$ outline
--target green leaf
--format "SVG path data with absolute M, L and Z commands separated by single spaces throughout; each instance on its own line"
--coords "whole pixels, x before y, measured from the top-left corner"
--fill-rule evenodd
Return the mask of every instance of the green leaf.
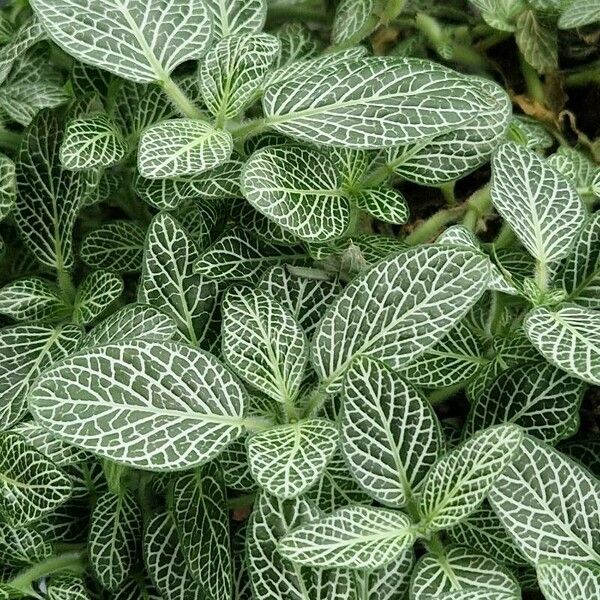
M 341 44 L 350 40 L 354 40 L 358 33 L 362 34 L 361 40 L 368 37 L 378 24 L 378 20 L 373 18 L 373 12 L 374 4 L 373 0 L 341 0 L 337 6 L 332 27 L 332 42 L 335 44 Z M 372 26 L 368 29 L 366 24 L 372 22 Z
M 477 433 L 467 441 L 441 458 L 430 470 L 425 478 L 420 496 L 419 507 L 423 525 L 430 532 L 450 527 L 466 517 L 480 506 L 490 489 L 517 452 L 522 439 L 521 429 L 513 425 L 500 425 Z
M 173 491 L 173 517 L 178 531 L 181 548 L 187 562 L 189 570 L 211 600 L 230 600 L 232 585 L 231 552 L 229 545 L 229 517 L 226 505 L 225 489 L 220 469 L 214 461 L 191 473 L 183 475 L 176 480 Z
M 342 393 L 343 409 L 341 420 L 342 448 L 352 474 L 366 492 L 377 501 L 390 507 L 400 507 L 414 502 L 413 496 L 418 485 L 441 454 L 442 448 L 441 430 L 436 416 L 426 400 L 399 376 L 377 362 L 364 358 L 356 361 L 347 373 Z
M 208 44 L 212 29 L 208 12 L 204 3 L 194 0 L 161 0 L 157 2 L 147 3 L 137 0 L 108 0 L 98 3 L 87 0 L 32 0 L 32 7 L 52 39 L 64 50 L 82 62 L 105 69 L 125 79 L 141 83 L 166 80 L 175 67 L 186 61 L 196 59 L 203 54 Z
M 441 558 L 432 554 L 427 554 L 420 558 L 413 571 L 410 594 L 411 598 L 451 599 L 455 598 L 450 592 L 476 590 L 478 594 L 468 598 L 486 600 L 493 598 L 492 593 L 505 593 L 508 599 L 520 600 L 520 588 L 513 576 L 495 561 L 484 553 L 475 552 L 467 548 L 456 546 L 447 547 Z M 464 597 L 457 594 L 456 598 Z
M 238 34 L 249 34 L 261 31 L 265 22 L 267 9 L 265 0 L 206 0 L 206 6 L 212 19 L 213 27 L 213 35 L 216 39 Z
M 483 19 L 493 28 L 509 32 L 514 31 L 514 22 L 525 6 L 524 0 L 468 0 L 471 4 L 481 11 Z
M 47 587 L 47 596 L 48 600 L 90 600 L 84 581 L 81 577 L 66 572 L 52 577 Z
M 547 600 L 562 600 L 566 598 L 573 600 L 586 600 L 596 597 L 600 597 L 600 566 L 593 564 L 584 564 L 568 561 L 555 560 L 551 561 L 543 561 L 537 565 L 537 574 L 541 590 Z
M 70 315 L 71 309 L 62 299 L 56 286 L 38 277 L 31 277 L 12 282 L 0 289 L 0 313 L 18 321 L 58 321 Z
M 23 324 L 0 329 L 0 430 L 6 430 L 24 417 L 27 410 L 26 396 L 33 381 L 46 369 L 56 362 L 66 357 L 77 347 L 82 335 L 80 328 L 73 325 L 54 326 L 44 325 L 29 325 Z
M 128 149 L 127 143 L 118 129 L 105 114 L 98 114 L 87 118 L 73 119 L 67 126 L 60 151 L 60 160 L 63 167 L 72 170 L 83 170 L 101 167 L 105 168 L 118 163 L 126 156 Z
M 409 209 L 403 194 L 396 190 L 391 188 L 382 187 L 377 189 L 368 189 L 362 190 L 353 198 L 360 209 L 370 214 L 381 221 L 394 224 L 402 224 L 407 222 L 409 215 Z
M 600 22 L 600 6 L 593 0 L 573 0 L 562 13 L 558 22 L 559 29 L 569 29 L 583 26 L 595 23 Z
M 247 233 L 268 243 L 284 246 L 290 246 L 298 244 L 300 241 L 296 236 L 276 223 L 276 222 L 257 210 L 248 202 L 244 201 L 240 201 L 238 207 L 234 205 L 232 208 L 232 214 L 238 214 L 238 226 L 244 229 Z
M 525 319 L 525 329 L 531 342 L 542 355 L 551 363 L 573 375 L 583 380 L 596 385 L 600 385 L 600 312 L 574 305 L 564 305 L 554 312 L 545 307 L 539 307 L 532 310 Z
M 291 314 L 277 301 L 261 290 L 251 290 L 245 287 L 230 289 L 223 302 L 222 347 L 224 357 L 230 367 L 246 382 L 271 398 L 286 405 L 292 404 L 298 395 L 308 360 L 308 346 L 304 333 Z
M 16 181 L 15 164 L 11 159 L 0 153 L 0 221 L 4 220 L 13 210 L 16 200 Z
M 245 392 L 224 367 L 211 355 L 184 345 L 166 342 L 131 341 L 107 345 L 75 354 L 38 378 L 29 393 L 30 408 L 37 421 L 61 439 L 122 464 L 159 471 L 191 468 L 213 458 L 230 442 L 241 435 L 244 421 Z M 136 381 L 135 394 L 131 393 L 130 381 Z
M 142 273 L 138 291 L 138 301 L 156 307 L 174 320 L 184 338 L 195 346 L 203 339 L 212 313 L 217 291 L 215 284 L 194 273 L 194 264 L 199 256 L 196 246 L 179 224 L 168 213 L 160 213 L 153 218 L 147 233 Z
M 71 492 L 71 483 L 64 473 L 40 453 L 29 446 L 21 436 L 13 433 L 5 433 L 0 436 L 0 514 L 5 522 L 17 528 L 39 520 L 67 500 Z
M 87 325 L 94 321 L 104 314 L 122 295 L 124 288 L 123 281 L 121 277 L 109 271 L 104 271 L 98 270 L 91 273 L 86 277 L 78 290 L 74 303 L 74 307 L 73 318 L 75 322 Z
M 21 145 L 16 166 L 18 192 L 14 213 L 15 221 L 26 245 L 42 264 L 53 269 L 69 268 L 73 265 L 72 236 L 74 222 L 88 186 L 86 173 L 63 170 L 60 165 L 59 152 L 62 141 L 62 129 L 57 117 L 48 111 L 43 111 L 38 115 L 25 132 Z
M 558 171 L 573 183 L 581 195 L 588 196 L 592 196 L 596 195 L 594 188 L 594 179 L 600 172 L 600 167 L 595 164 L 582 153 L 572 148 L 561 146 L 555 153 L 548 157 L 547 161 L 554 169 Z
M 501 423 L 513 423 L 520 426 L 524 431 L 548 443 L 553 444 L 574 434 L 579 427 L 579 410 L 585 386 L 581 381 L 570 376 L 547 363 L 533 363 L 520 366 L 501 373 L 498 377 L 473 404 L 465 428 L 465 435 L 472 435 L 478 430 Z
M 319 44 L 315 34 L 308 26 L 301 22 L 288 22 L 280 26 L 274 33 L 280 42 L 280 50 L 276 60 L 276 64 L 278 68 L 296 63 L 301 60 L 314 56 L 319 48 Z
M 249 437 L 247 446 L 248 450 L 248 459 L 253 477 L 266 492 L 283 500 L 297 497 L 318 481 L 337 447 L 338 436 L 336 426 L 324 419 L 311 419 L 287 425 L 281 425 Z
M 279 551 L 284 557 L 299 564 L 323 568 L 330 567 L 344 567 L 360 569 L 377 569 L 396 559 L 413 543 L 415 536 L 408 517 L 397 511 L 361 506 L 352 506 L 340 509 L 329 515 L 295 529 L 279 542 Z
M 410 576 L 413 569 L 414 561 L 414 553 L 412 549 L 408 549 L 398 558 L 381 568 L 371 572 L 365 571 L 353 571 L 357 580 L 357 586 L 359 590 L 366 590 L 366 600 L 399 600 L 407 597 L 410 580 Z
M 535 565 L 542 559 L 557 559 L 581 562 L 589 561 L 600 562 L 600 482 L 581 466 L 544 444 L 526 436 L 523 440 L 520 451 L 498 479 L 489 496 L 493 508 L 523 554 Z
M 532 118 L 521 115 L 513 115 L 511 119 L 508 135 L 509 138 L 530 149 L 535 150 L 543 150 L 554 146 L 554 138 L 540 122 Z
M 147 525 L 144 536 L 144 560 L 148 574 L 164 600 L 201 600 L 205 597 L 204 592 L 194 579 L 193 574 L 186 564 L 172 515 L 168 511 L 154 516 Z
M 227 281 L 242 279 L 257 282 L 266 269 L 275 265 L 286 264 L 293 264 L 306 261 L 306 256 L 302 249 L 296 246 L 290 247 L 277 246 L 251 236 L 239 226 L 231 229 L 222 236 L 204 253 L 196 263 L 195 271 L 217 281 Z
M 145 130 L 141 137 L 138 152 L 138 168 L 141 175 L 151 179 L 158 179 L 196 174 L 216 167 L 227 160 L 230 156 L 233 148 L 232 136 L 229 132 L 216 129 L 203 121 L 180 118 L 158 123 Z
M 392 369 L 400 368 L 433 345 L 462 318 L 483 292 L 489 275 L 487 259 L 471 251 L 439 246 L 410 249 L 385 259 L 351 282 L 325 314 L 313 339 L 312 358 L 317 374 L 329 384 L 332 391 L 339 388 L 341 379 L 353 360 L 359 356 L 366 356 L 383 362 Z
M 554 262 L 566 257 L 569 253 L 575 238 L 585 219 L 585 210 L 581 200 L 572 185 L 546 163 L 543 158 L 523 147 L 511 142 L 507 142 L 501 146 L 494 156 L 492 163 L 492 179 L 491 196 L 495 207 L 533 257 L 542 263 Z
M 43 561 L 51 556 L 53 552 L 52 546 L 34 526 L 26 528 L 20 527 L 14 527 L 7 523 L 0 523 L 0 560 L 3 566 L 8 566 L 17 568 L 31 565 Z
M 341 190 L 341 179 L 333 163 L 320 151 L 316 149 L 290 146 L 292 147 L 268 147 L 255 152 L 247 162 L 242 175 L 242 188 L 245 197 L 255 208 L 286 230 L 306 241 L 323 241 L 340 236 L 348 226 L 350 215 L 350 203 Z
M 584 439 L 580 440 L 574 440 L 561 444 L 559 449 L 566 456 L 573 459 L 580 464 L 585 467 L 598 478 L 600 478 L 600 440 L 594 439 Z
M 94 574 L 103 587 L 110 590 L 118 590 L 132 571 L 136 563 L 138 539 L 141 535 L 142 527 L 142 514 L 134 496 L 129 491 L 117 495 L 107 491 L 97 499 L 92 513 L 88 545 L 88 549 L 90 564 Z
M 81 343 L 81 347 L 94 347 L 129 340 L 140 340 L 167 341 L 172 340 L 177 331 L 176 323 L 165 314 L 154 307 L 137 304 L 130 304 L 118 310 L 90 330 Z
M 140 271 L 145 241 L 146 230 L 135 222 L 123 220 L 104 224 L 86 235 L 80 249 L 80 255 L 83 261 L 91 267 L 110 270 L 122 273 Z
M 276 37 L 268 34 L 250 34 L 248 35 L 236 35 L 225 37 L 209 50 L 199 67 L 200 86 L 204 102 L 219 124 L 237 116 L 255 99 L 265 77 L 279 50 L 279 42 Z
M 12 35 L 10 41 L 0 49 L 0 83 L 3 83 L 11 72 L 14 62 L 20 57 L 29 49 L 40 41 L 46 38 L 46 33 L 41 23 L 34 17 L 32 17 L 23 23 L 16 33 Z
M 468 80 L 452 71 L 428 61 L 390 57 L 370 57 L 341 62 L 314 72 L 302 80 L 293 79 L 268 86 L 263 97 L 263 109 L 269 125 L 277 131 L 306 142 L 362 149 L 374 149 L 410 143 L 444 133 L 469 121 L 481 110 L 488 110 L 492 99 L 470 85 Z M 375 79 L 379 82 L 376 90 L 368 84 Z
M 517 44 L 525 60 L 540 73 L 550 73 L 556 71 L 558 67 L 558 38 L 556 29 L 553 25 L 539 18 L 534 10 L 524 10 L 517 19 L 515 36 Z

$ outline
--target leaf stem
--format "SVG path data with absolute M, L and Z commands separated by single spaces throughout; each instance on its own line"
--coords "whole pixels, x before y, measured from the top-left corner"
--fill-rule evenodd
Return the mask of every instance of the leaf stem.
M 170 76 L 166 76 L 163 80 L 159 82 L 164 92 L 168 95 L 172 102 L 176 105 L 180 112 L 188 118 L 208 122 L 204 115 L 193 103 L 177 84 Z
M 84 551 L 80 550 L 53 556 L 22 571 L 9 581 L 8 585 L 27 594 L 32 594 L 32 584 L 42 578 L 58 571 L 68 570 L 77 573 L 83 572 L 84 568 Z
M 545 105 L 545 95 L 543 85 L 536 71 L 524 58 L 520 52 L 519 55 L 520 67 L 524 79 L 529 97 L 533 100 L 538 102 L 543 105 Z
M 243 141 L 249 137 L 263 132 L 269 125 L 268 119 L 264 118 L 260 118 L 249 121 L 238 126 L 238 127 L 231 131 L 233 138 L 237 141 Z
M 464 205 L 441 210 L 436 213 L 423 222 L 408 235 L 404 240 L 408 245 L 415 245 L 429 241 L 436 237 L 440 230 L 446 225 L 456 221 L 461 217 L 465 210 Z
M 513 244 L 516 239 L 516 237 L 511 227 L 506 223 L 503 223 L 497 236 L 494 242 L 494 246 L 496 250 L 506 248 Z
M 548 288 L 548 273 L 547 264 L 545 260 L 537 260 L 535 270 L 535 282 L 542 293 L 546 292 Z
M 263 431 L 269 429 L 273 426 L 273 422 L 269 419 L 265 417 L 246 417 L 243 421 L 243 425 L 247 430 L 256 432 Z
M 466 387 L 466 382 L 462 382 L 446 387 L 437 389 L 428 395 L 427 399 L 432 406 L 439 404 L 458 393 Z
M 77 291 L 69 272 L 61 263 L 56 266 L 58 284 L 63 298 L 68 305 L 73 306 Z
M 479 221 L 488 211 L 491 206 L 490 184 L 487 184 L 473 193 L 465 203 L 467 211 L 463 220 L 463 225 L 475 233 Z

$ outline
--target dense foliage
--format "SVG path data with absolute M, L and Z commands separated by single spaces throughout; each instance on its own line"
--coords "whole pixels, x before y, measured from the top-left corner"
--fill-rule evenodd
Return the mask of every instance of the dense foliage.
M 600 598 L 600 380 L 600 179 L 599 0 L 306 0 L 13 0 L 0 12 L 0 510 L 0 599 L 106 600 L 591 600 Z

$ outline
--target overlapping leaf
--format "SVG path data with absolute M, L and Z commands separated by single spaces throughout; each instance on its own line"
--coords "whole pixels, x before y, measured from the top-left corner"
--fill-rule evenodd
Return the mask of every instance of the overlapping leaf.
M 582 26 L 600 21 L 600 8 L 594 0 L 574 0 L 566 8 L 559 18 L 558 25 L 560 29 L 569 29 Z
M 359 32 L 364 34 L 363 37 L 367 37 L 377 25 L 378 21 L 372 17 L 374 0 L 342 0 L 337 6 L 334 21 L 332 27 L 332 43 L 339 44 L 352 40 Z M 373 23 L 370 28 L 366 27 L 369 20 Z
M 15 164 L 11 159 L 0 153 L 0 221 L 4 219 L 9 215 L 13 208 L 16 200 L 16 181 Z
M 391 188 L 382 187 L 377 189 L 371 189 L 363 190 L 355 196 L 353 198 L 359 208 L 367 212 L 376 218 L 384 222 L 396 224 L 400 224 L 404 223 L 408 220 L 409 212 L 408 206 L 404 197 L 399 191 Z
M 124 287 L 123 280 L 117 275 L 109 271 L 104 271 L 98 270 L 91 273 L 85 278 L 78 290 L 74 302 L 73 318 L 75 322 L 86 325 L 91 323 L 105 313 L 120 297 L 123 292 Z
M 586 600 L 600 596 L 600 566 L 592 564 L 584 564 L 566 561 L 553 560 L 555 561 L 542 561 L 537 567 L 538 580 L 545 597 L 549 600 L 561 600 L 567 598 L 574 600 Z
M 266 17 L 266 2 L 263 0 L 207 0 L 206 4 L 213 23 L 213 36 L 216 38 L 223 38 L 231 35 L 240 34 L 249 34 L 257 32 L 261 30 L 264 24 Z
M 9 74 L 16 59 L 21 56 L 30 48 L 42 40 L 46 38 L 46 33 L 41 23 L 34 17 L 32 17 L 24 22 L 15 34 L 11 38 L 9 42 L 0 49 L 0 83 L 4 82 Z
M 58 321 L 69 315 L 71 310 L 61 297 L 56 286 L 38 277 L 33 277 L 15 281 L 0 289 L 0 313 L 18 321 Z
M 16 527 L 4 522 L 0 524 L 0 560 L 3 566 L 16 567 L 22 567 L 34 564 L 43 561 L 52 555 L 53 551 L 52 546 L 48 540 L 33 526 L 27 527 Z

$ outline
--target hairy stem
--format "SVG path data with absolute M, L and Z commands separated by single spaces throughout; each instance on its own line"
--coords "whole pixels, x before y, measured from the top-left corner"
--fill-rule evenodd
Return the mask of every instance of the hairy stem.
M 76 288 L 69 272 L 61 263 L 56 267 L 58 284 L 64 301 L 69 305 L 73 305 L 76 295 Z
M 464 212 L 464 206 L 458 206 L 439 211 L 423 222 L 409 235 L 403 240 L 410 245 L 414 245 L 433 240 L 444 226 L 457 221 Z
M 182 114 L 188 118 L 207 122 L 207 120 L 203 114 L 194 104 L 177 84 L 172 79 L 172 78 L 168 76 L 160 82 L 160 84 L 163 90 L 177 107 Z
M 17 574 L 13 579 L 8 582 L 8 586 L 22 591 L 26 594 L 31 594 L 32 590 L 32 584 L 42 578 L 58 571 L 68 570 L 77 573 L 83 572 L 84 568 L 84 551 L 73 551 L 51 557 L 26 569 Z
M 486 215 L 491 206 L 490 184 L 489 183 L 475 192 L 466 202 L 467 211 L 463 220 L 463 225 L 475 233 L 480 218 Z

